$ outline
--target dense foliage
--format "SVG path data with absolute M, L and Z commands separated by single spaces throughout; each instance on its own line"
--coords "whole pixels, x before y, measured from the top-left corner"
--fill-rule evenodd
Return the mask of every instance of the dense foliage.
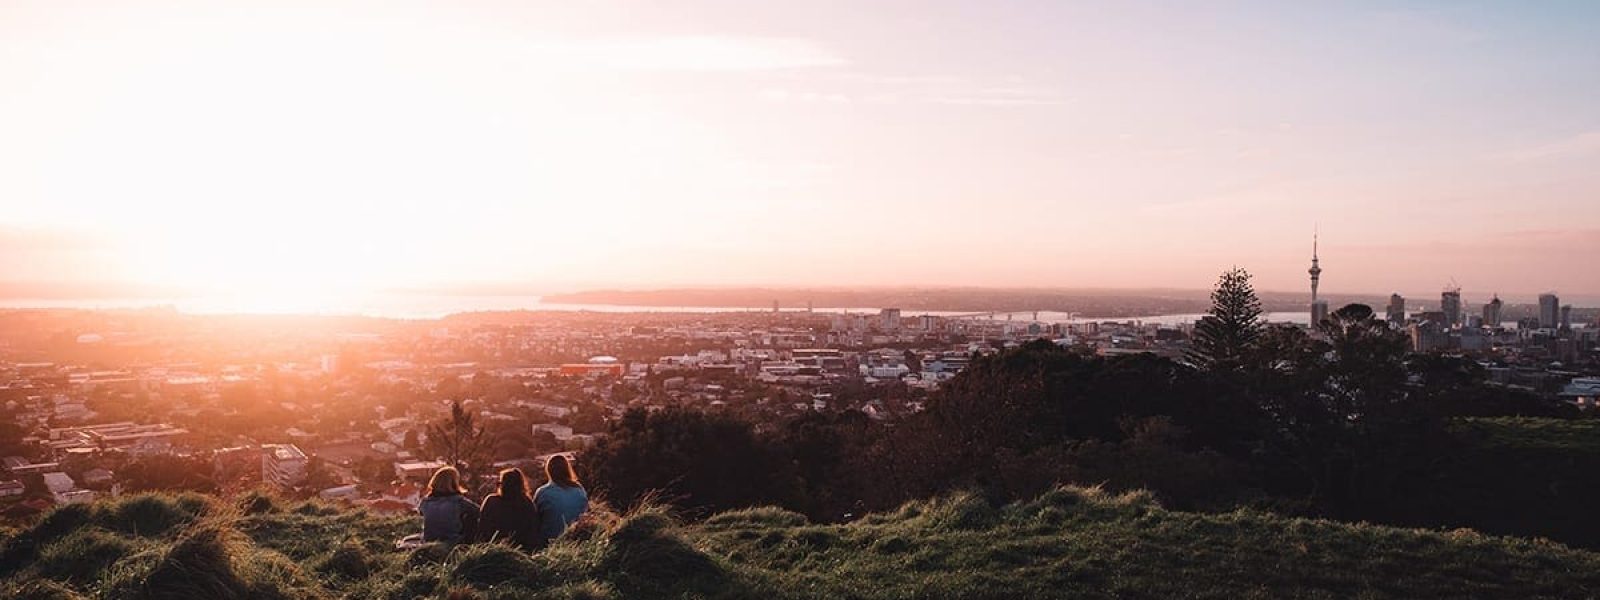
M 1484 369 L 1466 358 L 1408 354 L 1405 337 L 1358 303 L 1336 310 L 1315 330 L 1261 325 L 1246 273 L 1224 274 L 1208 341 L 1183 362 L 1147 355 L 1105 357 L 1079 353 L 1044 340 L 980 358 L 931 398 L 924 411 L 884 425 L 858 413 L 812 414 L 766 430 L 728 416 L 675 409 L 653 415 L 633 412 L 616 424 L 609 439 L 588 455 L 599 487 L 618 503 L 629 505 L 659 491 L 660 499 L 702 512 L 773 504 L 831 522 L 960 489 L 972 489 L 997 500 L 1029 498 L 1062 483 L 1105 486 L 1113 491 L 1147 489 L 1170 508 L 1221 511 L 1250 506 L 1291 514 L 1420 526 L 1475 527 L 1498 533 L 1548 536 L 1573 544 L 1600 548 L 1600 530 L 1559 524 L 1593 521 L 1583 507 L 1600 505 L 1600 478 L 1557 476 L 1549 466 L 1528 471 L 1483 449 L 1484 437 L 1459 424 L 1470 417 L 1531 417 L 1576 419 L 1575 409 L 1512 389 L 1489 386 Z M 1456 502 L 1459 492 L 1487 500 L 1503 489 L 1505 498 L 1525 498 L 1541 507 Z M 1538 459 L 1589 466 L 1600 453 L 1564 458 L 1545 448 Z

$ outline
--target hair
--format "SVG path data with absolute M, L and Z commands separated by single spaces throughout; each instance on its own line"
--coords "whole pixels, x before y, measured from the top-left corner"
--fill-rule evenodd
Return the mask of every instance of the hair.
M 508 500 L 531 501 L 525 475 L 519 468 L 508 468 L 501 471 L 499 475 L 499 482 L 496 495 Z
M 548 480 L 564 487 L 576 487 L 581 485 L 572 465 L 572 461 L 566 455 L 556 454 L 548 459 L 545 464 L 545 472 Z
M 460 474 L 454 467 L 446 466 L 435 471 L 428 484 L 428 495 L 433 496 L 455 495 L 465 493 L 466 489 L 460 484 Z

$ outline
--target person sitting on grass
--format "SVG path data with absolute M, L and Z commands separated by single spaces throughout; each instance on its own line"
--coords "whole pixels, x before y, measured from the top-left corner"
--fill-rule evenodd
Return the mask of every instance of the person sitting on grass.
M 564 455 L 559 454 L 551 457 L 545 464 L 547 483 L 540 487 L 534 496 L 541 522 L 541 533 L 546 543 L 557 538 L 586 512 L 588 505 L 587 493 L 574 472 L 571 459 Z
M 544 546 L 539 513 L 530 495 L 523 472 L 515 467 L 500 471 L 498 488 L 496 492 L 484 497 L 478 529 L 478 540 L 485 542 L 504 542 L 524 550 L 533 550 Z
M 428 483 L 428 495 L 419 504 L 418 511 L 423 518 L 422 539 L 426 542 L 438 542 L 451 545 L 470 540 L 479 514 L 479 506 L 463 495 L 466 490 L 462 487 L 458 470 L 449 466 L 438 469 Z

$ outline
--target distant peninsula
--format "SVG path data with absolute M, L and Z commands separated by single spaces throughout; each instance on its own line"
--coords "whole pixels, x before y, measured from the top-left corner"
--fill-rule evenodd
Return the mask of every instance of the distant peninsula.
M 906 311 L 970 312 L 974 313 L 1044 311 L 1077 313 L 1085 317 L 1124 317 L 1204 312 L 1210 303 L 1208 291 L 1172 289 L 968 288 L 907 288 L 682 288 L 647 290 L 598 290 L 546 295 L 541 298 L 543 304 L 771 309 L 775 304 L 779 309 L 856 310 L 894 307 Z M 1261 293 L 1264 308 L 1269 311 L 1301 310 L 1307 304 L 1301 293 Z M 1336 301 L 1377 303 L 1380 297 L 1352 296 Z

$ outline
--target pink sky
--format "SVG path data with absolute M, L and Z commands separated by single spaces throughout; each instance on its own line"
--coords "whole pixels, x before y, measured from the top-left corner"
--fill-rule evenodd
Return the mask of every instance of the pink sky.
M 1434 293 L 1453 279 L 1474 296 L 1600 290 L 1600 102 L 1600 4 L 1534 10 L 1519 4 L 1415 4 L 1403 10 L 1359 2 L 1316 8 L 1269 1 L 1220 5 L 1044 2 L 569 3 L 513 2 L 18 2 L 0 3 L 0 246 L 8 257 L 0 281 L 127 281 L 231 290 L 363 289 L 456 282 L 524 281 L 552 285 L 990 285 L 1060 287 L 1206 287 L 1231 264 L 1250 268 L 1262 289 L 1302 289 L 1313 227 L 1321 231 L 1325 291 Z

